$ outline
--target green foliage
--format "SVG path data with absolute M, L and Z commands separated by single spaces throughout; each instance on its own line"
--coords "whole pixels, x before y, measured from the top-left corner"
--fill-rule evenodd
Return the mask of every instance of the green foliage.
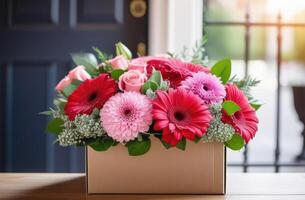
M 112 55 L 108 55 L 105 53 L 101 51 L 96 47 L 92 47 L 95 52 L 96 52 L 98 59 L 102 62 L 104 62 L 112 58 Z
M 242 90 L 247 97 L 250 104 L 255 110 L 258 110 L 263 104 L 259 101 L 254 99 L 254 98 L 251 93 L 251 89 L 256 86 L 260 83 L 260 81 L 255 79 L 256 78 L 250 78 L 252 77 L 248 76 L 243 79 L 239 79 L 235 76 L 229 81 L 231 82 L 237 86 L 238 88 Z
M 204 35 L 203 38 L 195 43 L 195 47 L 193 48 L 191 62 L 195 64 L 199 64 L 203 65 L 206 64 L 207 60 L 207 55 L 205 47 L 208 40 L 207 35 Z
M 231 60 L 229 59 L 223 59 L 214 64 L 212 68 L 211 69 L 211 73 L 220 78 L 223 84 L 224 84 L 229 80 L 231 73 Z
M 196 144 L 200 142 L 202 138 L 201 138 L 196 135 L 194 141 L 195 145 Z
M 56 135 L 60 134 L 62 132 L 63 128 L 64 121 L 62 119 L 58 118 L 54 118 L 53 120 L 48 123 L 46 128 L 46 132 L 52 133 Z
M 113 71 L 112 69 L 111 76 L 114 80 L 119 80 L 119 78 L 125 71 L 121 69 L 114 69 Z
M 77 54 L 72 54 L 72 58 L 75 64 L 78 65 L 83 65 L 88 73 L 92 76 L 94 77 L 94 76 L 98 75 L 98 63 L 96 57 L 91 53 L 75 53 Z
M 53 114 L 53 111 L 51 110 L 47 110 L 49 111 L 44 111 L 39 113 L 39 114 L 49 116 Z
M 177 148 L 183 151 L 185 151 L 186 147 L 186 139 L 183 137 L 181 141 L 176 145 Z
M 255 109 L 256 110 L 258 110 L 263 104 L 260 102 L 256 100 L 250 102 L 251 107 Z
M 243 79 L 239 79 L 235 76 L 234 75 L 230 81 L 231 82 L 236 85 L 239 89 L 241 89 L 248 98 L 249 101 L 253 100 L 253 96 L 251 94 L 251 88 L 257 86 L 260 82 L 261 81 L 254 79 L 256 78 L 250 78 L 252 77 L 248 76 Z
M 67 97 L 70 96 L 78 87 L 82 82 L 78 80 L 74 79 L 71 84 L 66 87 L 62 90 L 62 92 L 66 98 Z
M 160 71 L 156 70 L 153 70 L 153 72 L 151 76 L 144 84 L 141 89 L 141 91 L 142 93 L 148 95 L 146 96 L 152 97 L 154 96 L 154 92 L 158 89 L 162 90 L 166 90 L 168 89 L 168 85 L 166 81 L 163 81 L 162 75 Z
M 55 98 L 53 102 L 57 109 L 60 113 L 64 113 L 64 108 L 67 102 L 67 100 L 63 98 Z
M 172 146 L 161 139 L 160 140 L 161 142 L 166 149 L 170 149 Z
M 123 43 L 119 42 L 115 44 L 116 49 L 116 53 L 117 57 L 119 55 L 125 56 L 124 57 L 129 60 L 132 59 L 132 54 L 131 52 Z
M 225 100 L 222 104 L 222 108 L 226 111 L 227 114 L 231 116 L 236 112 L 240 110 L 240 108 L 235 102 L 227 100 L 226 102 Z
M 236 151 L 241 149 L 243 148 L 245 143 L 244 142 L 243 138 L 238 134 L 234 134 L 230 140 L 224 143 L 226 147 L 227 147 L 231 149 Z
M 105 151 L 109 149 L 110 147 L 114 145 L 115 141 L 113 139 L 109 138 L 107 139 L 103 139 L 105 140 L 99 139 L 98 139 L 95 141 L 89 144 L 89 146 L 93 148 L 96 151 Z
M 140 140 L 136 139 L 132 141 L 127 142 L 127 144 L 125 145 L 128 149 L 128 152 L 130 156 L 137 156 L 142 155 L 148 152 L 151 146 L 151 141 L 149 137 L 143 137 L 141 142 Z
M 146 94 L 147 90 L 149 90 L 149 89 L 154 92 L 155 91 L 158 89 L 158 84 L 156 82 L 152 81 L 148 80 L 150 81 L 145 82 L 145 83 L 142 87 L 141 89 L 142 93 Z
M 208 58 L 207 53 L 205 48 L 208 38 L 207 40 L 207 35 L 204 35 L 201 40 L 196 41 L 196 42 L 193 48 L 191 48 L 183 47 L 182 51 L 178 54 L 170 52 L 167 52 L 167 53 L 170 57 L 179 59 L 196 64 L 204 65 L 207 64 L 208 60 Z

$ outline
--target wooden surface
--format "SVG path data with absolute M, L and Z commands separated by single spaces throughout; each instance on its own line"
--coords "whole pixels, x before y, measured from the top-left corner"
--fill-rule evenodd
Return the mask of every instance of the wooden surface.
M 137 200 L 141 199 L 148 200 L 196 200 L 203 199 L 218 200 L 231 199 L 235 200 L 250 199 L 250 200 L 269 199 L 305 200 L 305 173 L 281 173 L 277 174 L 267 173 L 250 173 L 246 174 L 238 173 L 229 173 L 227 177 L 227 195 L 143 195 L 86 195 L 85 190 L 85 178 L 84 174 L 34 174 L 0 173 L 0 199 L 10 200 L 13 199 L 19 199 L 38 200 L 36 199 L 49 200 L 55 199 L 59 200 L 63 199 L 68 200 L 80 200 L 84 199 L 91 200 L 121 200 L 125 199 L 130 200 Z

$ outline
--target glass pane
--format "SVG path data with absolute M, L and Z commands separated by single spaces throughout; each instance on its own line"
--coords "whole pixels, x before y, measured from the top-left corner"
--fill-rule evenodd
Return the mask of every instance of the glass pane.
M 303 0 L 293 0 L 293 2 L 290 0 L 249 0 L 250 10 L 250 15 L 251 21 L 269 22 L 273 22 L 277 21 L 277 16 L 279 12 L 281 12 L 283 21 L 288 22 L 305 22 L 305 1 Z
M 282 43 L 283 47 L 283 60 L 281 76 L 282 74 L 282 103 L 281 107 L 282 111 L 281 126 L 281 147 L 282 151 L 281 157 L 281 161 L 286 162 L 295 162 L 295 158 L 299 155 L 302 149 L 302 144 L 303 140 L 302 133 L 305 121 L 305 82 L 305 40 L 304 36 L 305 32 L 305 27 L 301 28 L 283 28 L 283 39 Z M 293 168 L 296 170 L 301 171 L 305 171 L 305 168 Z M 292 170 L 286 167 L 285 171 Z
M 231 1 L 225 0 L 203 0 L 204 4 L 205 18 L 208 21 L 240 21 L 244 20 L 245 12 L 245 1 L 237 0 L 229 0 Z M 234 12 L 231 11 L 234 10 Z
M 249 72 L 250 76 L 262 81 L 257 85 L 259 86 L 253 88 L 252 93 L 255 98 L 260 100 L 264 104 L 257 113 L 260 121 L 259 125 L 259 129 L 254 139 L 249 144 L 249 163 L 267 163 L 272 164 L 274 160 L 275 139 L 276 119 L 276 92 L 277 88 L 276 65 L 276 53 L 277 51 L 276 46 L 277 33 L 275 28 L 258 28 L 254 27 L 251 29 L 250 44 L 250 51 Z M 250 171 L 271 171 L 275 168 L 250 168 Z
M 206 26 L 204 30 L 207 35 L 208 41 L 206 48 L 207 48 L 207 52 L 210 58 L 215 60 L 224 58 L 229 56 L 230 58 L 235 59 L 243 59 L 244 53 L 244 39 L 245 30 L 243 27 L 221 26 Z
M 305 23 L 305 0 L 293 0 L 293 4 L 290 0 L 229 0 L 231 1 L 223 0 L 204 0 L 205 10 L 205 19 L 208 21 L 237 21 L 241 22 L 245 21 L 245 16 L 247 8 L 248 6 L 249 10 L 249 14 L 251 22 L 276 22 L 278 13 L 281 12 L 283 21 L 288 22 L 299 23 L 297 22 Z
M 288 22 L 295 22 L 293 23 L 300 22 L 305 22 L 305 12 L 304 14 L 305 8 L 305 1 L 303 0 L 293 0 L 293 2 L 290 0 L 268 0 L 267 3 L 268 12 L 272 13 L 274 15 L 280 11 L 282 14 L 283 21 Z

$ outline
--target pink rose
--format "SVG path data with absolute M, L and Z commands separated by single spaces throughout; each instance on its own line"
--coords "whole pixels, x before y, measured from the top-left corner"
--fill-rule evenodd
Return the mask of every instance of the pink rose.
M 112 59 L 107 61 L 107 62 L 111 64 L 113 69 L 119 69 L 126 70 L 128 67 L 129 62 L 125 57 L 120 55 L 121 56 L 116 56 L 116 57 Z
M 68 75 L 61 80 L 55 87 L 56 91 L 60 92 L 61 91 L 66 87 L 71 84 L 72 80 L 77 80 L 84 81 L 91 78 L 91 76 L 85 71 L 85 67 L 83 66 L 77 66 L 77 67 L 71 70 Z
M 119 81 L 119 89 L 123 91 L 131 91 L 140 92 L 140 90 L 142 86 L 146 80 L 146 75 L 137 70 L 131 70 L 124 73 L 124 74 L 120 76 Z
M 146 73 L 146 66 L 147 64 L 145 59 L 143 59 L 140 57 L 141 58 L 137 58 L 132 60 L 131 61 L 128 66 L 128 69 L 131 70 L 137 70 L 141 72 L 142 73 Z
M 65 77 L 57 84 L 55 88 L 57 92 L 58 91 L 59 92 L 63 90 L 63 89 L 69 85 L 70 85 L 72 80 L 67 76 Z
M 154 59 L 168 59 L 164 56 L 142 56 L 144 57 L 139 57 L 131 60 L 131 61 L 128 66 L 128 69 L 131 70 L 138 70 L 143 73 L 146 73 L 146 70 L 147 62 Z
M 85 71 L 85 67 L 83 66 L 77 66 L 77 67 L 73 69 L 69 72 L 68 76 L 71 80 L 75 79 L 77 80 L 84 81 L 91 78 L 91 76 Z

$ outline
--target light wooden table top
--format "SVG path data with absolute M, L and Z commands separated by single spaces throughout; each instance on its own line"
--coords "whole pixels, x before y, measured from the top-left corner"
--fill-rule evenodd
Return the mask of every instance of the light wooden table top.
M 22 199 L 35 200 L 39 199 L 46 200 L 56 199 L 75 200 L 80 200 L 84 199 L 93 200 L 121 200 L 126 199 L 131 200 L 137 200 L 141 199 L 148 200 L 194 200 L 205 199 L 216 200 L 231 199 L 235 200 L 250 199 L 250 200 L 269 199 L 305 200 L 305 173 L 281 173 L 277 174 L 269 173 L 250 173 L 246 174 L 240 173 L 229 173 L 227 176 L 227 195 L 86 195 L 85 190 L 85 174 L 62 174 L 58 173 L 54 174 L 46 173 L 0 173 L 0 199 L 10 200 L 13 199 Z

